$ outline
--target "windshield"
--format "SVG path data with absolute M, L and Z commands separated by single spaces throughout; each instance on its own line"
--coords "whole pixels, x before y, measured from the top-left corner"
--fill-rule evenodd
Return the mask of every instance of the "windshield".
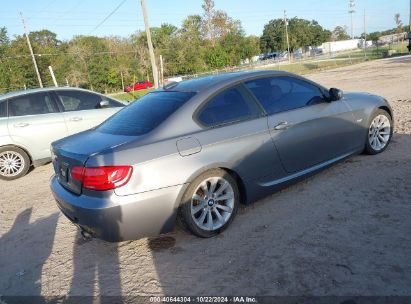
M 157 92 L 152 92 L 147 94 L 137 101 L 126 107 L 97 127 L 96 131 L 117 135 L 121 135 L 136 136 L 146 134 L 155 128 L 168 118 L 173 113 L 192 97 L 196 93 L 186 92 L 174 92 L 161 91 Z

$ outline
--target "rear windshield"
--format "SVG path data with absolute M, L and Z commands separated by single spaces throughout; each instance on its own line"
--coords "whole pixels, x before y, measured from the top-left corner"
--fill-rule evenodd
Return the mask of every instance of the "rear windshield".
M 107 133 L 117 135 L 121 135 L 136 136 L 148 133 L 164 121 L 174 112 L 192 97 L 196 93 L 186 92 L 172 92 L 160 91 L 158 92 L 152 92 L 147 94 L 137 101 L 123 109 L 100 125 L 97 130 L 103 133 Z

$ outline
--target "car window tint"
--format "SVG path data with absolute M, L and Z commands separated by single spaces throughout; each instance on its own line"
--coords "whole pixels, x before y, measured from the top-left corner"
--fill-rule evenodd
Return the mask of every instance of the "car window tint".
M 155 128 L 163 122 L 173 113 L 192 97 L 196 93 L 184 92 L 174 92 L 160 91 L 147 94 L 135 102 L 129 105 L 101 124 L 96 130 L 105 133 L 120 135 L 125 135 L 134 136 L 146 134 Z
M 324 101 L 323 95 L 320 89 L 316 86 L 303 80 L 297 78 L 284 76 L 278 76 L 280 77 L 262 78 L 246 82 L 245 84 L 252 92 L 262 105 L 267 113 L 271 114 L 299 108 L 309 105 L 317 104 Z
M 207 104 L 201 111 L 198 117 L 199 121 L 203 124 L 209 126 L 213 126 L 232 122 L 236 121 L 240 121 L 254 116 L 255 112 L 253 105 L 246 101 L 243 95 L 238 88 L 230 88 L 217 95 L 210 100 Z
M 102 97 L 100 95 L 91 93 L 71 90 L 69 91 L 58 91 L 56 92 L 60 100 L 63 105 L 65 111 L 76 111 L 96 109 L 100 108 L 100 102 L 102 101 Z
M 5 117 L 7 117 L 7 102 L 5 101 L 0 101 L 0 118 Z
M 51 99 L 49 95 L 45 93 L 39 93 L 35 94 L 29 94 L 14 98 L 9 100 L 9 116 L 17 116 L 34 115 L 51 113 L 58 112 L 56 107 L 54 103 Z
M 112 99 L 105 96 L 102 96 L 102 100 L 107 101 L 108 101 L 109 105 L 108 107 L 124 107 L 125 105 L 118 101 Z

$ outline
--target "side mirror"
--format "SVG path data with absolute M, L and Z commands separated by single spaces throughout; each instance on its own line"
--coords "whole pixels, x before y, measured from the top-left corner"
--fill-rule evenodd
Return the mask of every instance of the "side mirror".
M 102 100 L 101 102 L 100 100 L 99 107 L 100 108 L 105 108 L 109 107 L 109 102 L 106 100 Z
M 343 98 L 343 91 L 336 88 L 330 88 L 329 93 L 330 101 L 335 101 L 339 100 Z

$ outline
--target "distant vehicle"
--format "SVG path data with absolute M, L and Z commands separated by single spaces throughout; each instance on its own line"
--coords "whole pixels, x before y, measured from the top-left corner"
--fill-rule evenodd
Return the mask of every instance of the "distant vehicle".
M 140 81 L 142 82 L 137 82 L 133 84 L 131 84 L 124 88 L 124 92 L 129 92 L 133 91 L 142 90 L 150 88 L 154 87 L 153 86 L 153 84 L 151 82 L 147 81 Z
M 61 87 L 63 88 L 51 88 L 27 90 L 0 95 L 0 179 L 11 180 L 24 176 L 31 166 L 38 166 L 51 161 L 50 146 L 51 142 L 96 126 L 125 106 L 124 104 L 101 94 L 77 88 Z
M 319 48 L 312 48 L 310 51 L 310 55 L 312 56 L 316 56 L 324 54 L 323 53 L 323 49 Z
M 172 77 L 165 79 L 164 84 L 166 84 L 174 82 L 179 82 L 183 81 L 182 77 L 178 76 L 176 77 Z
M 161 234 L 172 231 L 177 215 L 191 232 L 200 237 L 213 237 L 230 225 L 241 202 L 251 203 L 294 181 L 301 179 L 357 153 L 379 154 L 389 145 L 393 131 L 392 111 L 387 101 L 382 97 L 364 93 L 345 93 L 335 88 L 328 89 L 303 77 L 281 71 L 251 71 L 216 75 L 184 81 L 147 94 L 94 129 L 52 143 L 54 174 L 51 180 L 51 188 L 59 208 L 66 217 L 80 228 L 84 237 L 96 237 L 108 241 L 122 241 Z
M 284 51 L 278 54 L 278 60 L 283 60 L 288 59 L 288 52 L 286 51 Z
M 301 48 L 300 48 L 296 50 L 293 54 L 294 59 L 302 59 L 304 56 L 304 54 Z
M 260 57 L 261 59 L 259 60 L 263 60 L 274 59 L 278 56 L 278 52 L 273 52 L 269 53 L 260 55 L 262 57 Z

